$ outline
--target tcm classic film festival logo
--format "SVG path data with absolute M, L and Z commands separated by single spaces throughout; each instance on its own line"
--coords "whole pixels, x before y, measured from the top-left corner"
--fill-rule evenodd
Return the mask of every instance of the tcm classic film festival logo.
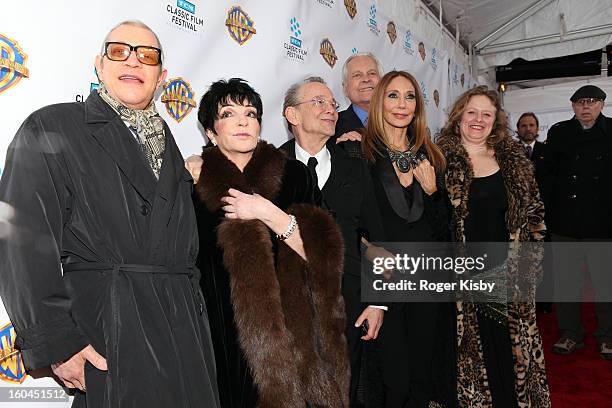
M 0 379 L 6 382 L 19 384 L 24 382 L 27 376 L 25 370 L 19 351 L 15 349 L 14 345 L 16 334 L 11 323 L 10 322 L 0 328 Z
M 161 102 L 165 104 L 166 109 L 168 113 L 175 121 L 180 123 L 192 110 L 197 105 L 194 98 L 195 94 L 189 83 L 187 83 L 183 78 L 179 77 L 168 80 L 165 84 L 163 93 L 161 97 Z
M 367 21 L 367 25 L 370 30 L 373 34 L 378 35 L 380 34 L 380 29 L 378 28 L 377 19 L 377 10 L 376 3 L 372 2 L 369 9 L 369 18 Z
M 170 18 L 170 24 L 183 31 L 190 32 L 194 34 L 201 34 L 201 30 L 203 27 L 204 22 L 202 17 L 199 17 L 196 13 L 196 4 L 200 0 L 193 0 L 189 1 L 185 0 L 177 0 L 176 5 L 168 3 L 166 6 L 166 11 Z
M 432 54 L 430 62 L 431 67 L 435 70 L 433 71 L 437 70 L 438 66 L 438 50 L 435 48 L 432 49 Z
M 24 77 L 29 77 L 29 71 L 26 66 L 27 60 L 27 56 L 17 42 L 6 36 L 0 34 L 0 94 L 19 82 Z
M 225 24 L 232 39 L 236 41 L 239 45 L 243 45 L 247 41 L 256 33 L 253 20 L 249 16 L 240 6 L 233 6 L 228 12 Z
M 423 96 L 424 103 L 427 107 L 429 105 L 430 101 L 428 89 L 424 81 L 420 81 L 420 86 Z
M 315 0 L 316 3 L 320 5 L 331 9 L 332 8 L 335 6 L 335 0 Z
M 414 50 L 413 45 L 412 34 L 410 30 L 407 30 L 404 36 L 404 41 L 403 48 L 405 52 L 409 55 L 414 55 Z
M 283 45 L 284 51 L 284 55 L 287 59 L 298 62 L 304 62 L 305 58 L 308 56 L 308 52 L 303 44 L 302 35 L 303 33 L 301 23 L 295 16 L 289 20 L 289 27 L 290 33 L 289 38 L 289 42 L 284 42 Z

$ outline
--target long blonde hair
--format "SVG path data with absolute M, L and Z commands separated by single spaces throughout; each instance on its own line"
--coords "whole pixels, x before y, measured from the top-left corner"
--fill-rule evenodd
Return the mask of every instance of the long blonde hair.
M 409 126 L 413 137 L 413 146 L 410 150 L 415 153 L 422 147 L 426 150 L 428 158 L 432 165 L 438 170 L 443 170 L 446 163 L 445 159 L 441 151 L 433 142 L 428 131 L 424 103 L 424 99 L 417 80 L 412 75 L 405 71 L 390 71 L 381 78 L 374 91 L 370 104 L 367 127 L 362 139 L 362 147 L 365 158 L 369 161 L 374 161 L 377 155 L 385 155 L 384 150 L 391 148 L 385 136 L 384 123 L 384 99 L 387 88 L 392 80 L 398 77 L 402 77 L 410 81 L 415 89 L 416 103 L 414 117 Z

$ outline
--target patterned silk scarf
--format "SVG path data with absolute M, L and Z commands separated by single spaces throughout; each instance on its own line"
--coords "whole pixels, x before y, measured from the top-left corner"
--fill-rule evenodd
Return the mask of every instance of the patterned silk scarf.
M 144 110 L 136 110 L 128 108 L 115 100 L 108 92 L 102 83 L 98 91 L 101 98 L 117 112 L 122 120 L 129 125 L 130 129 L 137 135 L 137 139 L 146 159 L 158 180 L 159 178 L 165 147 L 165 136 L 162 119 L 159 115 L 152 100 Z

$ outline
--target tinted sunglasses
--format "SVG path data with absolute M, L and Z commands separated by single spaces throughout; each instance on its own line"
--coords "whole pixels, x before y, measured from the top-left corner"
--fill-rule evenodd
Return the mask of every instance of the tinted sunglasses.
M 132 51 L 134 51 L 139 62 L 148 65 L 156 66 L 161 64 L 161 50 L 157 48 L 149 46 L 134 46 L 121 42 L 106 42 L 104 55 L 113 61 L 126 61 L 130 56 Z

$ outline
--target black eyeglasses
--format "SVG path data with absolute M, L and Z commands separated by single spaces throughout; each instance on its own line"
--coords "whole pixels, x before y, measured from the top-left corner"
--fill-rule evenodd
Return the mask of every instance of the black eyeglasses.
M 162 51 L 158 48 L 147 46 L 134 46 L 121 42 L 106 42 L 104 55 L 113 61 L 126 61 L 130 56 L 132 51 L 135 51 L 136 56 L 139 61 L 144 64 L 153 66 L 160 65 L 162 60 L 161 57 Z
M 588 106 L 592 106 L 598 102 L 602 100 L 601 99 L 595 98 L 582 98 L 572 102 L 577 105 L 582 105 L 582 106 L 586 105 Z

